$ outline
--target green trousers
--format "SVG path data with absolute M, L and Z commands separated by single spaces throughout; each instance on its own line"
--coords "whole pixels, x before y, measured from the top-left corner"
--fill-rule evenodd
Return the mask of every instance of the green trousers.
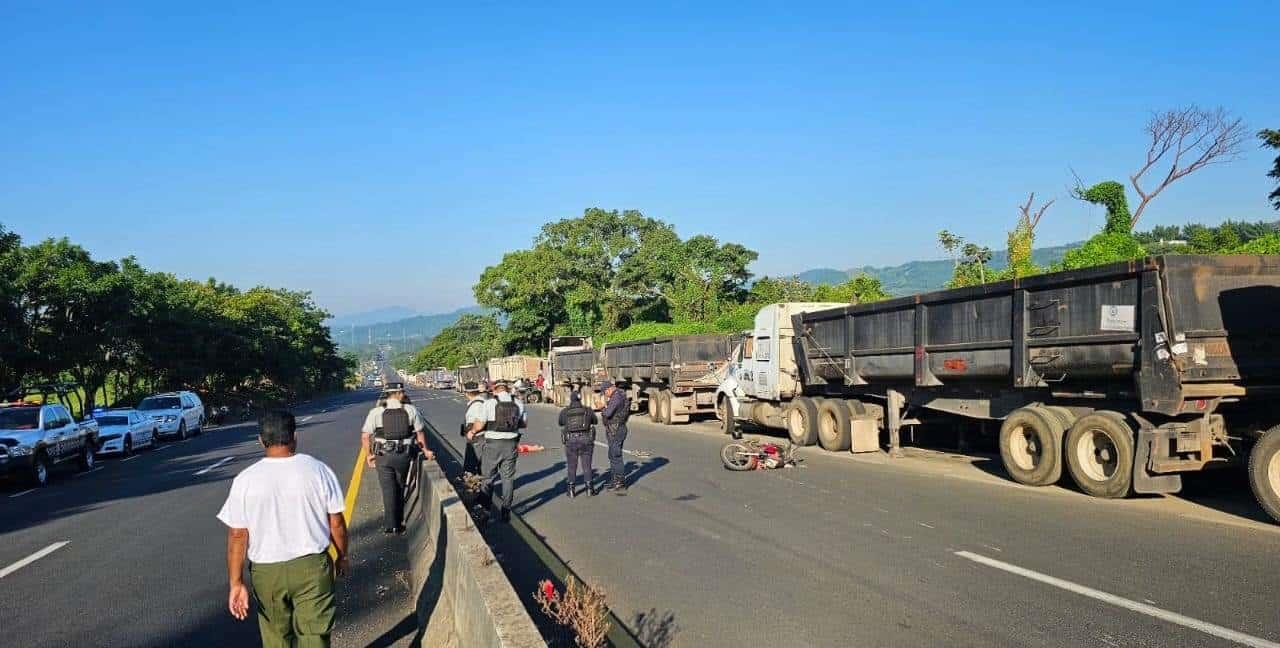
M 258 618 L 263 648 L 328 648 L 335 615 L 335 597 L 333 567 L 328 553 L 321 553 L 305 556 L 281 563 L 251 564 L 250 571 L 253 595 L 258 600 Z

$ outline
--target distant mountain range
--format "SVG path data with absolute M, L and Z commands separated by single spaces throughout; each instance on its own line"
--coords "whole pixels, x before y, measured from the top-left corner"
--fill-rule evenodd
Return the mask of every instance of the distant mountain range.
M 349 314 L 332 318 L 328 323 L 331 329 L 345 328 L 353 326 L 363 326 L 396 321 L 413 317 L 419 314 L 412 309 L 401 306 L 392 306 L 367 311 Z
M 913 261 L 899 265 L 882 267 L 866 266 L 843 270 L 827 268 L 812 269 L 797 274 L 798 279 L 814 284 L 836 284 L 841 283 L 856 275 L 865 274 L 878 278 L 887 292 L 894 296 L 902 296 L 942 289 L 952 275 L 954 262 L 948 258 L 940 260 Z M 1082 243 L 1072 243 L 1064 245 L 1040 248 L 1033 251 L 1033 260 L 1038 265 L 1047 266 L 1060 261 L 1068 250 L 1078 247 Z M 1008 265 L 1007 250 L 994 251 L 989 267 L 994 270 L 1002 269 Z
M 416 314 L 410 309 L 402 307 L 392 307 L 347 316 L 330 320 L 329 324 L 332 338 L 341 346 L 348 348 L 359 347 L 371 344 L 392 344 L 396 347 L 412 348 L 423 345 L 442 330 L 457 321 L 460 316 L 470 313 L 485 313 L 490 311 L 478 306 L 471 306 L 451 312 L 439 314 Z M 408 311 L 410 316 L 396 319 L 367 322 L 379 313 L 394 315 Z

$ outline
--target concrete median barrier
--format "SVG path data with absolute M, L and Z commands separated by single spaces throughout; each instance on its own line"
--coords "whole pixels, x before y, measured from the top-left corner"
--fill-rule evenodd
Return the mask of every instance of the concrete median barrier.
M 424 462 L 419 474 L 418 487 L 409 504 L 407 519 L 412 592 L 423 646 L 430 648 L 455 646 L 460 648 L 485 647 L 521 648 L 545 646 L 545 642 L 459 497 L 438 466 L 431 462 Z

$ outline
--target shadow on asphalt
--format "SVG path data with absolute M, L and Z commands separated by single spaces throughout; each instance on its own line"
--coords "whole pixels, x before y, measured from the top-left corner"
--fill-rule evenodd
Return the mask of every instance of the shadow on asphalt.
M 675 620 L 674 612 L 670 611 L 659 613 L 654 607 L 646 612 L 636 612 L 629 623 L 640 643 L 648 648 L 669 648 L 676 645 L 675 641 L 680 629 Z
M 52 476 L 49 485 L 40 490 L 39 506 L 23 507 L 24 499 L 4 499 L 5 508 L 11 511 L 0 517 L 0 534 L 31 527 L 90 510 L 112 501 L 129 499 L 201 485 L 230 481 L 239 470 L 221 470 L 200 479 L 193 479 L 193 474 L 217 460 L 209 457 L 182 456 L 200 454 L 222 447 L 231 447 L 256 437 L 256 425 L 240 425 L 212 430 L 183 442 L 172 441 L 140 451 L 130 465 L 123 465 L 120 458 L 104 458 L 98 465 L 103 474 L 92 477 L 85 475 L 84 479 L 95 479 L 89 487 L 77 485 L 76 471 L 60 470 Z M 246 460 L 255 460 L 262 456 L 257 446 L 235 454 L 234 468 L 242 468 Z M 22 492 L 31 486 L 17 482 L 7 482 L 0 491 L 0 497 Z M 139 480 L 136 470 L 147 465 L 148 478 Z M 160 463 L 147 464 L 152 459 Z

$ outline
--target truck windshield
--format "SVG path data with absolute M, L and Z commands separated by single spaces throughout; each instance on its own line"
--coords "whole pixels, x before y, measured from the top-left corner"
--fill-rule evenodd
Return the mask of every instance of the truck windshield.
M 128 426 L 128 417 L 120 415 L 113 415 L 111 416 L 99 416 L 94 419 L 100 424 L 100 426 Z
M 148 397 L 141 402 L 138 408 L 140 410 L 152 410 L 175 409 L 180 408 L 181 404 L 179 398 L 175 397 Z
M 14 409 L 0 409 L 0 430 L 32 430 L 37 429 L 39 422 L 39 408 L 16 408 Z

